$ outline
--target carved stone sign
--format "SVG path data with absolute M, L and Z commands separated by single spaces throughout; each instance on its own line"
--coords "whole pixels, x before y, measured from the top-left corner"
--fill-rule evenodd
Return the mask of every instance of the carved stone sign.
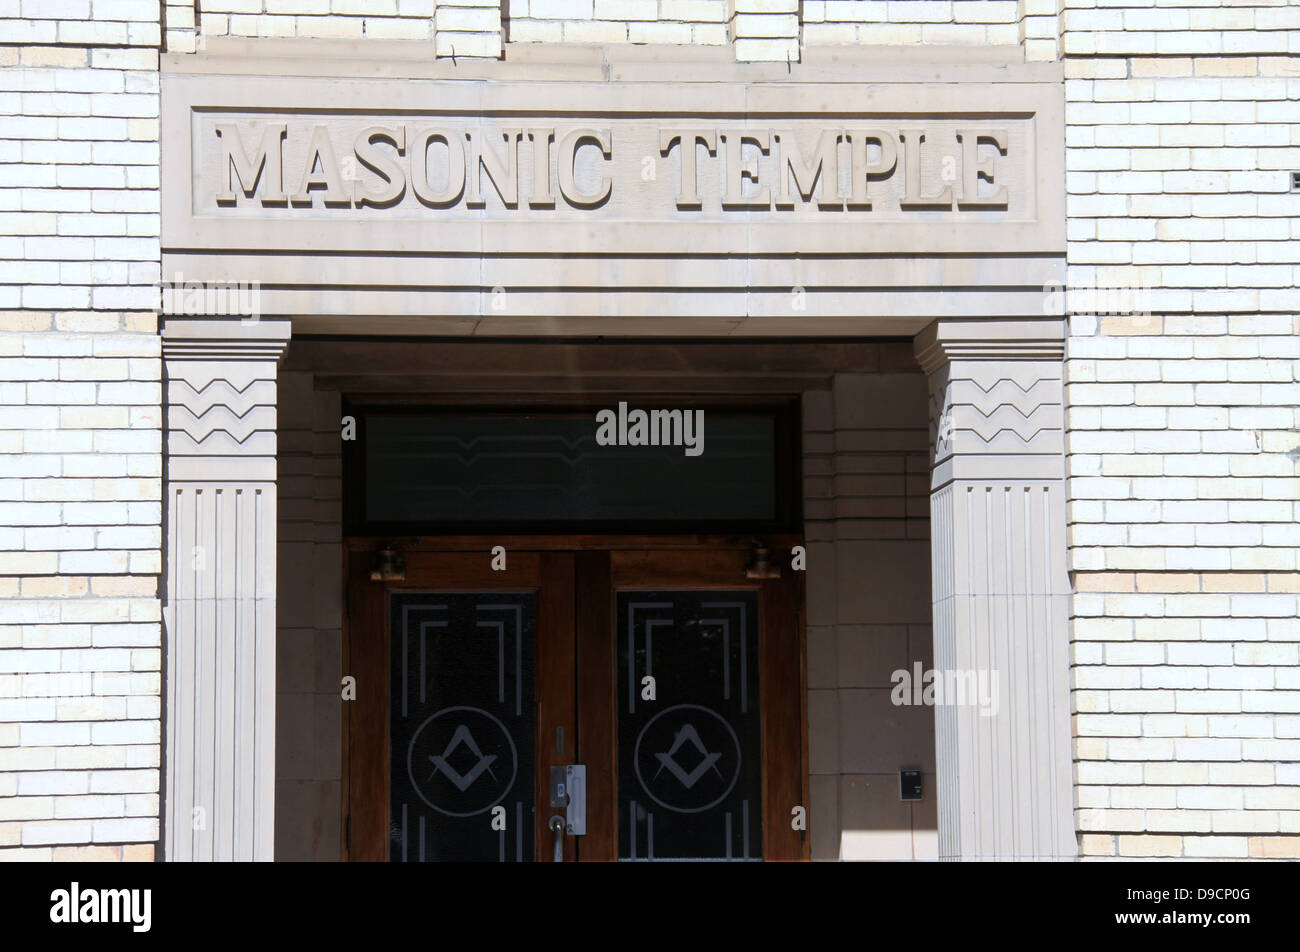
M 736 82 L 693 81 L 687 68 L 665 81 L 517 82 L 478 79 L 278 76 L 166 71 L 163 83 L 163 279 L 258 283 L 264 313 L 316 315 L 382 315 L 423 323 L 440 316 L 448 333 L 476 332 L 478 319 L 493 315 L 492 331 L 539 334 L 588 317 L 684 317 L 711 333 L 766 326 L 770 334 L 801 318 L 800 333 L 862 333 L 866 328 L 838 323 L 813 327 L 806 318 L 891 317 L 870 331 L 905 331 L 943 314 L 1041 314 L 1041 287 L 1058 280 L 1065 245 L 1062 92 L 1059 83 L 1037 81 L 940 83 L 754 80 L 738 68 Z

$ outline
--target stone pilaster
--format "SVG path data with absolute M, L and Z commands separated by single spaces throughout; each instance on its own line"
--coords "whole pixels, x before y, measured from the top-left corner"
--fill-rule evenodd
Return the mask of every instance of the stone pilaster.
M 168 319 L 163 330 L 167 459 L 165 468 L 166 580 L 164 615 L 167 676 L 165 854 L 168 860 L 269 860 L 273 858 L 275 735 L 276 431 L 276 366 L 287 345 L 290 327 L 286 320 Z
M 916 354 L 929 379 L 932 448 L 931 522 L 935 668 L 953 686 L 964 685 L 968 692 L 935 704 L 940 857 L 944 859 L 1055 859 L 1075 856 L 1069 703 L 1068 596 L 1062 376 L 1065 326 L 1059 318 L 1020 321 L 938 320 L 916 338 Z

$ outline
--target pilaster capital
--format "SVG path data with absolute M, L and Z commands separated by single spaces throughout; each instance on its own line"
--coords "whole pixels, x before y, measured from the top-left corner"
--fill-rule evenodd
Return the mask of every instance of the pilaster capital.
M 167 474 L 169 482 L 228 484 L 244 481 L 274 482 L 276 471 L 277 433 L 277 363 L 286 351 L 290 335 L 290 320 L 281 318 L 256 320 L 168 318 L 161 333 L 166 383 Z
M 945 318 L 934 321 L 914 338 L 914 352 L 924 372 L 931 374 L 956 361 L 993 361 L 1016 360 L 1063 361 L 1067 329 L 1065 319 L 1057 317 L 997 320 Z
M 996 480 L 1059 480 L 1064 478 L 1064 356 L 1066 325 L 1062 318 L 1005 319 L 1001 320 L 939 319 L 915 337 L 915 352 L 928 378 L 932 464 L 932 488 L 937 489 L 957 479 Z
M 166 318 L 162 328 L 162 355 L 165 360 L 216 361 L 278 361 L 286 352 L 291 332 L 288 318 L 273 318 L 252 320 L 235 318 Z

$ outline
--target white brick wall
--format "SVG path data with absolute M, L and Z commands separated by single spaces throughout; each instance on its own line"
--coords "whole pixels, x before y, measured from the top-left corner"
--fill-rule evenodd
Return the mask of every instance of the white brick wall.
M 201 48 L 205 36 L 336 38 L 421 41 L 435 43 L 438 56 L 499 58 L 502 47 L 502 5 L 500 0 L 209 0 L 199 4 L 197 45 Z M 176 16 L 176 24 L 187 25 L 193 18 L 194 0 L 168 0 L 169 19 L 173 2 L 184 9 Z M 170 18 L 167 33 L 172 32 Z
M 1297 479 L 1300 331 L 1295 265 L 1300 235 L 1300 196 L 1288 193 L 1289 170 L 1300 168 L 1300 63 L 1294 57 L 1300 8 L 1279 4 L 1112 3 L 1103 8 L 1067 0 L 1063 17 L 1067 101 L 1070 283 L 1082 287 L 1143 289 L 1132 314 L 1125 306 L 1097 308 L 1080 295 L 1071 327 L 1068 369 L 1072 566 L 1075 572 L 1074 641 L 1078 825 L 1087 856 L 1235 857 L 1300 856 L 1300 650 Z
M 743 61 L 798 61 L 802 45 L 866 44 L 871 45 L 1022 45 L 1028 59 L 1051 60 L 1057 56 L 1057 0 L 803 0 L 662 0 L 211 0 L 200 5 L 200 45 L 203 36 L 373 38 L 435 41 L 437 56 L 500 56 L 503 42 L 531 43 L 729 45 Z M 194 0 L 166 0 L 168 49 L 183 51 L 193 48 Z
M 158 2 L 63 0 L 27 0 L 0 6 L 21 16 L 0 22 L 0 210 L 0 808 L 0 858 L 152 859 L 158 834 L 161 647 L 157 591 L 161 562 L 160 360 L 152 293 L 158 271 Z
M 837 44 L 886 45 L 1017 45 L 1026 35 L 1021 23 L 1032 0 L 856 0 L 807 0 L 803 5 L 803 38 L 807 45 Z M 1054 55 L 1035 57 L 1054 59 Z
M 0 43 L 7 46 L 15 44 L 77 47 L 118 46 L 157 48 L 160 41 L 159 0 L 99 0 L 92 4 L 91 0 L 7 0 L 0 8 Z
M 720 45 L 727 43 L 727 25 L 731 12 L 729 0 L 508 0 L 509 38 L 511 42 L 644 43 Z

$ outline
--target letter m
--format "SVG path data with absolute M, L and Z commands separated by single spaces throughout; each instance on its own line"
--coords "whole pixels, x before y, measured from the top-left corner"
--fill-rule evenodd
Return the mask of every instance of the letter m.
M 805 161 L 793 132 L 780 134 L 782 157 L 778 167 L 779 183 L 778 207 L 793 207 L 793 200 L 789 189 L 790 177 L 794 178 L 795 186 L 804 202 L 811 201 L 815 190 L 820 190 L 818 205 L 822 208 L 835 208 L 843 206 L 843 199 L 839 197 L 838 157 L 837 150 L 841 135 L 840 131 L 827 129 L 821 131 L 811 161 Z
M 246 198 L 252 198 L 261 183 L 263 187 L 262 204 L 285 203 L 287 198 L 283 190 L 282 159 L 282 142 L 286 133 L 286 125 L 282 123 L 269 123 L 264 126 L 260 143 L 254 156 L 247 154 L 235 123 L 216 125 L 216 132 L 221 142 L 219 157 L 219 179 L 215 198 L 218 205 L 234 205 L 237 200 L 233 185 L 235 180 Z

